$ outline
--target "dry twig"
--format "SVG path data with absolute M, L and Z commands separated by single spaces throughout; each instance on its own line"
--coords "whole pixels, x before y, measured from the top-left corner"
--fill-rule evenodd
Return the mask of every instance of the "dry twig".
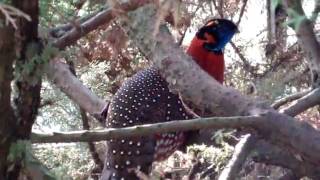
M 31 20 L 30 16 L 26 14 L 20 10 L 12 6 L 4 4 L 5 3 L 0 3 L 0 10 L 5 17 L 6 22 L 6 26 L 7 25 L 11 24 L 15 29 L 18 29 L 17 25 L 15 21 L 16 21 L 16 17 L 20 17 L 24 18 L 29 21 L 31 21 Z

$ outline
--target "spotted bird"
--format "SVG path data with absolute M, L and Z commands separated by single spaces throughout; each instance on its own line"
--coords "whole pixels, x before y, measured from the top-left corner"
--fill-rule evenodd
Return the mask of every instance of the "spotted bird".
M 184 107 L 178 95 L 171 92 L 168 87 L 168 84 L 155 67 L 150 67 L 139 72 L 125 82 L 116 93 L 109 107 L 106 124 L 108 128 L 118 128 L 176 120 L 188 119 L 193 118 Z M 164 160 L 185 143 L 186 132 L 172 132 L 141 137 L 130 137 L 117 140 L 111 140 L 107 142 L 107 148 L 105 164 L 102 174 L 101 180 L 121 180 L 128 179 L 130 180 L 139 179 L 136 174 L 132 169 L 138 169 L 146 174 L 150 173 L 152 162 Z M 222 84 L 224 77 L 224 64 L 223 49 L 237 31 L 236 25 L 231 21 L 224 19 L 213 19 L 208 21 L 205 25 L 198 30 L 189 47 L 187 52 L 197 63 L 201 68 Z

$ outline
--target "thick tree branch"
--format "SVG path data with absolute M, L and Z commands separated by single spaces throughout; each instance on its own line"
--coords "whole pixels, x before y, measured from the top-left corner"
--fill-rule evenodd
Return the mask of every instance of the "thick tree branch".
M 250 134 L 246 134 L 248 135 L 243 136 L 236 146 L 232 157 L 228 163 L 225 168 L 222 172 L 219 177 L 219 180 L 232 180 L 237 179 L 237 176 L 242 168 L 242 167 L 246 160 L 248 155 L 250 154 L 253 148 L 252 148 L 257 141 L 257 139 L 251 135 Z
M 109 7 L 93 16 L 89 18 L 83 18 L 87 20 L 85 21 L 78 27 L 73 27 L 69 32 L 65 33 L 62 37 L 58 39 L 53 43 L 55 47 L 60 48 L 58 49 L 63 49 L 68 46 L 73 44 L 82 37 L 92 31 L 96 29 L 100 26 L 104 24 L 110 23 L 114 18 L 116 14 L 114 13 L 113 12 L 113 7 Z M 124 3 L 120 4 L 118 8 L 125 12 L 133 10 L 145 4 L 152 2 L 154 0 L 131 0 Z
M 280 112 L 291 116 L 295 116 L 308 109 L 319 104 L 320 104 L 320 88 L 317 88 L 307 94 L 301 98 L 297 100 L 291 105 L 286 108 L 282 109 Z
M 182 57 L 182 59 L 183 59 L 183 58 Z
M 89 113 L 92 115 L 94 115 L 98 116 L 107 104 L 102 100 L 94 94 L 79 81 L 70 71 L 69 66 L 61 62 L 57 57 L 49 62 L 47 70 L 47 77 L 63 92 L 71 99 L 77 104 L 84 109 Z
M 80 19 L 75 20 L 75 23 L 73 22 L 74 23 L 68 22 L 70 23 L 60 25 L 56 27 L 51 28 L 49 32 L 50 36 L 54 38 L 58 38 L 62 37 L 65 33 L 71 30 L 74 28 L 74 24 L 83 24 L 84 23 L 90 19 L 96 16 L 97 14 L 102 12 L 106 10 L 108 8 L 105 8 L 99 11 L 84 17 L 78 18 Z
M 95 146 L 94 142 L 88 142 L 88 148 L 94 162 L 97 167 L 96 170 L 97 171 L 101 173 L 102 170 L 104 165 L 103 161 L 100 158 Z M 83 130 L 90 130 L 89 119 L 89 118 L 86 112 L 83 108 L 79 107 L 79 109 L 81 117 L 83 128 Z M 68 62 L 71 73 L 76 77 L 77 77 L 75 67 L 73 62 L 71 61 L 69 62 Z
M 291 170 L 290 172 L 288 172 L 277 179 L 278 180 L 299 180 L 302 178 L 298 178 Z
M 190 100 L 199 107 L 206 108 L 214 112 L 219 108 L 230 116 L 235 115 L 251 115 L 258 114 L 262 112 L 266 112 L 264 118 L 255 129 L 267 139 L 273 143 L 285 148 L 290 148 L 302 156 L 309 161 L 316 163 L 320 163 L 320 153 L 314 153 L 320 151 L 320 136 L 319 132 L 306 123 L 298 121 L 286 115 L 278 113 L 273 109 L 260 102 L 243 95 L 231 88 L 225 87 L 221 85 L 210 77 L 200 69 L 200 67 L 175 44 L 172 37 L 169 32 L 165 27 L 161 27 L 157 36 L 153 37 L 154 28 L 154 19 L 155 9 L 149 6 L 147 6 L 132 13 L 130 13 L 124 26 L 127 31 L 129 36 L 136 44 L 154 63 L 159 69 L 161 74 L 165 77 L 173 91 L 178 90 L 184 98 Z M 147 18 L 139 18 L 142 16 Z
M 275 101 L 271 106 L 276 109 L 277 109 L 286 104 L 293 101 L 301 98 L 308 94 L 311 91 L 303 91 L 305 92 L 300 92 L 293 94 L 290 95 Z
M 71 99 L 77 103 L 82 108 L 89 113 L 101 121 L 103 121 L 105 117 L 104 116 L 107 110 L 108 104 L 100 99 L 81 83 L 78 79 L 74 77 L 65 64 L 56 59 L 51 61 L 47 67 L 47 77 L 62 91 Z M 66 25 L 65 29 L 70 30 L 61 37 L 53 42 L 53 46 L 59 49 L 63 49 L 68 46 L 73 44 L 79 39 L 90 32 L 96 29 L 101 25 L 109 23 L 113 20 L 115 16 L 112 8 L 108 8 L 100 12 L 95 15 L 88 16 L 78 21 L 83 23 L 78 27 L 74 27 L 70 25 Z M 141 6 L 142 5 L 152 2 L 152 0 L 132 0 L 125 3 L 121 4 L 116 8 L 120 8 L 123 11 L 127 11 L 132 10 Z
M 232 158 L 229 162 L 227 166 L 223 171 L 220 176 L 221 178 L 225 179 L 229 178 L 230 179 L 235 179 L 235 177 L 241 169 L 242 165 L 245 161 L 247 157 L 253 149 L 251 145 L 255 143 L 257 139 L 255 136 L 251 135 L 249 137 L 245 137 L 241 139 L 237 145 L 235 149 L 235 153 L 234 153 Z M 298 99 L 297 101 L 294 106 L 289 106 L 284 113 L 288 113 L 294 116 L 298 114 L 299 110 L 295 110 L 299 107 L 303 107 L 306 108 L 306 106 L 311 107 L 312 105 L 316 105 L 320 102 L 320 98 L 314 96 L 315 93 L 310 93 L 314 95 L 307 94 L 311 91 L 304 91 L 306 92 L 301 92 L 288 96 L 277 101 L 270 106 L 276 109 L 285 104 Z M 253 150 L 258 152 L 255 157 L 255 159 L 264 159 L 265 157 L 264 151 L 259 154 L 259 150 L 261 150 L 261 148 Z M 280 148 L 270 145 L 269 145 L 270 151 L 276 151 Z M 270 153 L 268 157 L 271 159 L 278 159 L 278 155 L 273 155 Z M 285 154 L 285 157 L 292 157 L 289 159 L 295 159 L 295 157 L 290 154 Z M 267 161 L 268 164 L 278 165 L 280 164 L 271 164 L 275 161 Z M 245 147 L 249 147 L 251 151 L 248 151 L 248 148 L 240 148 L 241 146 Z M 314 100 L 317 103 L 313 103 Z M 262 155 L 264 157 L 258 157 Z M 294 171 L 295 173 L 295 169 L 291 169 Z M 303 175 L 309 175 L 304 173 Z M 237 148 L 238 144 L 239 148 Z M 275 148 L 275 150 L 272 149 Z M 304 108 L 299 108 L 302 109 Z M 300 174 L 302 177 L 301 173 Z
M 296 112 L 299 112 L 296 107 L 302 107 L 306 108 L 307 107 L 299 104 L 301 104 L 308 105 L 306 106 L 311 107 L 313 105 L 318 105 L 312 101 L 316 100 L 320 101 L 317 97 L 307 94 L 311 92 L 309 91 L 304 91 L 306 92 L 301 92 L 294 94 L 291 95 L 281 99 L 272 104 L 271 106 L 276 109 L 285 104 L 295 100 L 298 99 L 295 105 L 288 107 L 284 113 L 289 113 L 289 115 L 293 115 L 294 116 L 298 114 L 300 114 Z M 246 152 L 247 148 L 242 148 L 244 149 L 240 149 L 239 153 L 243 154 L 244 152 L 244 155 L 240 156 L 235 156 L 234 154 L 232 159 L 235 158 L 235 160 L 230 160 L 231 167 L 235 167 L 237 171 L 236 172 L 240 171 L 241 166 L 239 165 L 237 166 L 233 164 L 241 164 L 236 162 L 241 162 L 243 163 L 249 154 L 251 152 Z M 261 153 L 261 148 L 258 148 L 253 150 L 257 152 L 254 159 L 258 162 L 264 163 L 263 161 L 259 161 L 259 159 L 266 159 L 266 155 L 264 149 Z M 243 146 L 248 146 L 253 143 L 250 142 L 256 142 L 256 137 L 252 136 L 251 136 L 247 138 L 243 138 L 239 143 L 243 143 Z M 265 162 L 268 164 L 276 165 L 280 165 L 275 161 L 272 159 L 279 159 L 278 154 L 269 153 L 267 157 L 272 160 L 270 160 Z M 290 169 L 294 172 L 301 172 L 297 174 L 301 177 L 307 175 L 312 176 L 310 177 L 315 176 L 315 174 L 305 174 L 308 173 L 303 170 L 297 170 L 296 168 L 300 168 L 303 166 L 293 166 L 296 167 L 295 169 Z M 224 173 L 228 174 L 224 177 L 231 177 L 230 179 L 234 178 L 232 175 L 238 174 L 236 173 L 232 173 L 232 171 L 228 171 L 228 168 L 221 173 L 224 174 Z M 279 148 L 271 145 L 269 143 L 269 151 L 271 152 L 275 151 L 279 151 Z M 284 153 L 285 157 L 289 159 L 295 159 L 295 158 L 292 154 L 288 153 Z M 286 174 L 284 178 L 288 177 L 293 174 Z M 313 171 L 317 171 L 318 170 L 313 170 L 312 169 L 312 173 L 314 173 Z M 260 145 L 256 145 L 257 148 Z M 272 164 L 274 162 L 277 164 Z M 299 98 L 301 98 L 302 97 L 301 101 Z M 311 102 L 309 101 L 311 98 Z M 287 166 L 283 166 L 281 167 L 285 167 Z M 295 176 L 296 174 L 297 173 L 294 173 Z M 240 160 L 236 159 L 239 158 Z M 228 173 L 224 172 L 227 171 Z M 313 94 L 315 93 L 310 93 Z M 302 109 L 304 108 L 299 108 Z
M 255 145 L 255 152 L 252 157 L 255 162 L 266 163 L 264 164 L 274 165 L 282 167 L 289 169 L 293 171 L 295 175 L 301 178 L 305 176 L 307 176 L 314 179 L 319 179 L 320 169 L 318 165 L 315 165 L 307 162 L 300 156 L 289 151 L 285 151 L 282 149 L 278 147 L 272 145 L 267 142 L 263 141 L 258 141 Z
M 320 50 L 320 45 L 316 38 L 315 34 L 313 30 L 313 26 L 310 20 L 306 18 L 300 18 L 302 17 L 306 17 L 302 7 L 301 2 L 300 0 L 285 0 L 283 5 L 285 5 L 291 21 L 295 22 L 294 26 L 298 26 L 294 28 L 294 29 L 297 35 L 298 41 L 300 45 L 303 49 L 307 57 L 312 74 L 313 86 L 316 87 L 320 86 L 320 53 L 319 48 Z M 290 10 L 294 10 L 294 13 L 290 12 Z
M 236 117 L 223 117 L 201 118 L 189 120 L 180 120 L 161 123 L 152 124 L 148 124 L 123 128 L 110 128 L 102 130 L 88 131 L 80 131 L 61 133 L 63 132 L 54 132 L 50 134 L 33 133 L 31 139 L 31 143 L 45 143 L 78 142 L 84 142 L 101 141 L 113 139 L 117 139 L 132 136 L 140 136 L 161 133 L 176 131 L 182 131 L 199 129 L 208 128 L 234 128 L 255 126 L 256 123 L 259 123 L 264 116 L 238 116 Z
M 90 32 L 94 30 L 98 27 L 102 25 L 110 22 L 113 18 L 112 10 L 111 9 L 107 9 L 103 11 L 94 16 L 83 23 L 77 27 L 73 27 L 70 31 L 66 33 L 60 38 L 53 42 L 54 46 L 60 49 L 64 49 L 64 48 L 73 44 L 82 37 Z

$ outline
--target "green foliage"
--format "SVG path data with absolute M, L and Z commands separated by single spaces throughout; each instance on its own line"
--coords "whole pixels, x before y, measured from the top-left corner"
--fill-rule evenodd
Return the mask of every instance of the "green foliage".
M 291 18 L 290 20 L 286 22 L 287 25 L 296 30 L 298 30 L 298 29 L 303 21 L 307 20 L 307 17 L 304 15 L 299 14 L 298 12 L 293 9 L 287 9 L 288 14 Z
M 42 164 L 39 160 L 35 158 L 33 154 L 30 153 L 30 154 L 26 156 L 26 162 L 25 167 L 27 167 L 27 170 L 32 171 L 40 172 L 41 173 L 42 179 L 47 180 L 57 180 L 57 176 L 56 176 L 51 172 L 50 172 L 48 168 Z
M 107 36 L 100 35 L 112 27 L 111 25 L 105 30 L 101 30 L 94 32 L 79 40 L 77 45 L 69 48 L 64 55 L 67 60 L 73 61 L 76 67 L 78 77 L 82 80 L 84 84 L 100 97 L 110 96 L 119 86 L 124 79 L 132 74 L 148 63 L 142 62 L 143 56 L 138 52 L 132 53 L 135 45 L 129 45 L 129 48 L 120 48 L 116 49 L 115 57 L 107 56 L 100 52 L 108 52 L 112 44 L 106 42 Z M 81 119 L 77 105 L 70 101 L 66 95 L 62 93 L 48 82 L 44 81 L 41 94 L 42 102 L 51 101 L 46 105 L 41 107 L 39 116 L 34 127 L 43 131 L 54 130 L 68 131 L 81 129 Z M 58 179 L 64 179 L 79 178 L 88 175 L 93 163 L 85 147 L 81 145 L 65 145 L 61 146 L 49 145 L 44 146 L 34 146 L 37 156 L 54 172 Z M 275 99 L 293 91 L 294 87 L 300 87 L 301 84 L 293 86 L 286 84 L 282 82 L 283 74 L 288 74 L 288 68 L 281 71 L 274 71 L 271 76 L 266 76 L 260 79 L 249 75 L 243 68 L 241 62 L 236 54 L 232 52 L 225 51 L 227 59 L 233 61 L 227 67 L 233 66 L 227 76 L 236 88 L 245 91 L 248 81 L 256 82 L 258 96 L 268 99 L 271 102 Z M 49 0 L 40 0 L 41 18 L 41 28 L 46 27 L 52 27 L 58 24 L 68 23 L 72 20 L 80 16 L 84 16 L 99 8 L 106 1 L 100 0 L 90 0 L 84 5 L 82 10 L 77 11 L 74 5 L 76 0 L 69 1 Z M 220 172 L 232 154 L 233 148 L 224 142 L 224 138 L 228 138 L 234 135 L 232 131 L 221 130 L 216 132 L 213 138 L 220 147 L 193 146 L 189 148 L 189 153 L 197 152 L 199 158 L 209 162 L 215 165 L 215 171 Z M 264 35 L 255 37 L 253 41 L 244 36 L 233 41 L 240 49 L 249 63 L 256 67 L 258 72 L 268 69 L 271 64 L 266 63 L 266 59 L 263 55 L 264 47 L 266 40 Z M 49 59 L 56 53 L 54 48 L 48 46 L 45 49 L 41 56 L 32 57 L 30 64 L 23 65 L 27 74 L 34 73 L 38 68 L 38 64 L 46 64 Z M 204 21 L 205 17 L 212 16 L 216 16 L 217 12 L 213 11 L 207 3 L 212 3 L 212 1 L 202 1 L 201 7 L 193 16 L 191 29 L 197 29 Z M 122 68 L 121 63 L 120 52 L 124 52 L 125 56 L 129 59 L 129 68 Z M 303 19 L 299 14 L 293 12 L 294 21 L 288 23 L 298 27 Z M 259 50 L 261 53 L 254 57 L 247 54 L 255 46 L 262 46 Z M 272 8 L 274 9 L 283 2 L 281 0 L 272 0 Z M 201 6 L 190 3 L 187 8 L 191 12 Z M 224 6 L 225 17 L 235 19 L 228 11 L 228 6 Z M 245 31 L 251 29 L 261 30 L 254 27 L 243 26 Z M 234 6 L 232 11 L 237 12 L 236 9 L 242 6 Z M 263 61 L 259 66 L 255 66 L 258 62 L 256 61 Z M 82 54 L 89 55 L 82 58 Z M 249 2 L 248 7 L 252 5 Z M 238 36 L 242 36 L 241 32 Z M 244 21 L 246 14 L 243 18 Z
M 17 142 L 13 143 L 10 147 L 10 152 L 8 158 L 9 161 L 12 162 L 19 160 L 25 159 L 24 158 L 26 154 L 28 150 L 29 151 L 31 146 L 29 141 L 18 140 Z
M 90 155 L 87 149 L 87 147 L 82 144 L 54 144 L 52 145 L 36 145 L 33 147 L 35 154 L 51 171 L 59 180 L 83 179 L 87 179 L 89 174 L 90 169 L 95 165 L 90 159 Z
M 91 63 L 89 66 L 79 69 L 80 77 L 83 82 L 88 86 L 91 87 L 91 90 L 101 97 L 105 97 L 108 96 L 106 89 L 108 89 L 108 82 L 109 84 L 106 74 L 105 76 L 105 72 L 108 68 L 108 64 L 107 64 L 104 62 L 97 62 L 95 63 Z
M 40 2 L 39 0 L 40 7 L 40 11 L 41 17 L 40 15 L 41 23 L 39 23 L 47 27 L 51 25 L 49 24 L 59 24 L 66 23 L 66 20 L 70 19 L 75 13 L 75 10 L 72 5 L 70 1 L 49 0 L 48 0 L 41 0 Z
M 46 131 L 50 129 L 52 131 L 64 131 L 77 130 L 81 129 L 81 119 L 78 107 L 63 93 L 50 84 L 48 81 L 43 81 L 43 88 L 41 92 L 42 99 L 42 103 L 46 103 L 48 104 L 39 109 L 39 115 L 36 120 L 37 124 L 34 125 L 33 129 L 37 129 L 39 130 Z
M 234 148 L 226 143 L 222 143 L 220 148 L 212 147 L 214 146 L 199 145 L 195 145 L 188 147 L 188 154 L 196 154 L 197 158 L 197 159 L 201 160 L 201 159 L 209 163 L 209 164 L 213 164 L 215 167 L 215 172 L 221 172 L 224 168 L 228 161 L 232 155 Z
M 45 27 L 52 27 L 52 25 L 56 26 L 58 24 L 63 24 L 68 23 L 81 15 L 81 16 L 85 16 L 99 9 L 104 5 L 105 1 L 97 2 L 90 1 L 84 5 L 80 11 L 76 8 L 76 5 L 74 5 L 78 2 L 75 0 L 71 1 L 49 0 L 41 0 L 39 1 L 40 7 L 40 24 Z
M 37 124 L 34 125 L 34 129 L 46 131 L 48 129 L 56 131 L 63 131 L 78 130 L 82 129 L 81 117 L 79 111 L 78 105 L 77 105 L 72 101 L 62 92 L 54 86 L 48 81 L 44 80 L 43 83 L 43 87 L 41 93 L 42 103 L 47 104 L 39 109 L 39 115 L 37 119 Z M 108 65 L 103 62 L 97 62 L 77 69 L 77 74 L 80 80 L 96 94 L 100 97 L 107 97 L 111 95 L 107 90 L 110 83 L 104 72 L 106 71 Z M 90 122 L 93 127 L 95 126 L 94 122 Z
M 44 180 L 54 180 L 56 179 L 54 175 L 44 166 L 42 164 L 39 160 L 34 157 L 30 141 L 20 140 L 17 141 L 10 146 L 10 151 L 8 156 L 8 160 L 11 164 L 15 164 L 15 162 L 21 162 L 23 168 L 23 172 L 26 172 L 27 174 L 37 172 L 39 178 L 40 175 Z
M 11 4 L 11 0 L 0 0 L 0 3 L 9 4 Z
M 27 62 L 19 61 L 17 61 L 15 75 L 18 80 L 25 80 L 32 84 L 36 84 L 42 77 L 44 73 L 45 68 L 44 68 L 47 63 L 59 52 L 58 49 L 50 45 L 50 44 L 45 47 L 42 50 L 42 52 L 39 56 L 39 51 L 41 51 L 41 47 L 39 47 L 39 44 L 34 43 L 30 43 L 26 51 L 26 57 L 28 60 Z

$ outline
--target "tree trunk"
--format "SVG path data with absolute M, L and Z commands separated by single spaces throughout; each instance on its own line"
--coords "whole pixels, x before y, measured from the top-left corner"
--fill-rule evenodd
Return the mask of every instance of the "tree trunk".
M 6 179 L 6 172 L 8 167 L 7 158 L 9 151 L 10 145 L 12 141 L 12 133 L 14 130 L 14 126 L 16 123 L 16 119 L 14 116 L 13 110 L 10 103 L 11 89 L 11 82 L 13 78 L 13 61 L 15 57 L 14 40 L 14 35 L 12 26 L 2 26 L 0 29 L 0 40 L 1 38 L 0 45 L 0 179 Z M 4 21 L 4 17 L 0 15 L 0 19 Z
M 38 37 L 39 7 L 38 0 L 12 0 L 13 6 L 19 9 L 31 17 L 31 21 L 29 21 L 23 17 L 17 18 L 17 26 L 15 43 L 16 52 L 18 52 L 18 57 L 16 60 L 15 69 L 17 76 L 17 81 L 15 82 L 17 93 L 14 98 L 16 119 L 14 135 L 11 136 L 16 139 L 29 139 L 30 137 L 32 127 L 37 115 L 40 102 L 41 78 L 41 74 L 39 70 L 40 64 L 35 59 L 41 52 L 42 46 Z M 22 159 L 14 159 L 14 164 L 10 165 L 10 170 L 7 170 L 7 179 L 14 180 L 19 178 L 21 167 L 21 163 Z
M 25 18 L 20 18 L 18 22 L 19 28 L 17 33 L 18 35 L 16 42 L 18 42 L 19 56 L 16 63 L 17 71 L 20 76 L 16 82 L 18 93 L 14 101 L 17 108 L 18 116 L 19 127 L 17 132 L 17 136 L 22 139 L 29 138 L 31 131 L 32 126 L 37 115 L 40 102 L 41 78 L 41 74 L 37 72 L 39 72 L 40 64 L 36 63 L 33 58 L 40 54 L 42 49 L 42 45 L 38 37 L 39 7 L 38 0 L 12 0 L 15 7 L 21 10 L 30 16 L 32 20 L 28 22 Z M 25 72 L 24 66 L 29 66 L 27 65 L 31 66 L 31 70 Z

